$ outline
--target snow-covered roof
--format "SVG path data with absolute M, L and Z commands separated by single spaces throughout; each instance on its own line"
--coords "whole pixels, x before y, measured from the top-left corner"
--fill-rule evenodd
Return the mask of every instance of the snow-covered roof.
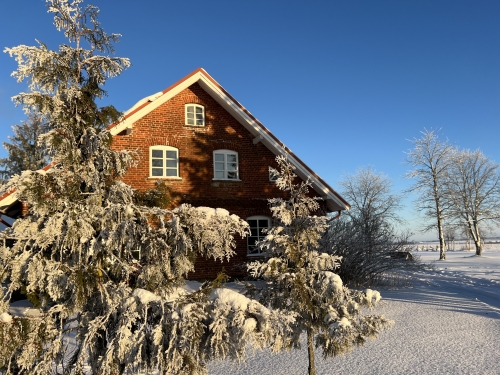
M 261 142 L 276 155 L 287 155 L 288 159 L 296 168 L 296 174 L 304 180 L 310 179 L 314 191 L 326 200 L 327 206 L 331 211 L 346 210 L 350 208 L 349 204 L 332 188 L 303 162 L 244 107 L 236 100 L 216 81 L 201 67 L 191 73 L 163 91 L 142 99 L 126 112 L 122 121 L 113 124 L 108 128 L 113 136 L 125 130 L 132 129 L 134 123 L 196 82 L 215 100 L 254 136 L 254 143 Z

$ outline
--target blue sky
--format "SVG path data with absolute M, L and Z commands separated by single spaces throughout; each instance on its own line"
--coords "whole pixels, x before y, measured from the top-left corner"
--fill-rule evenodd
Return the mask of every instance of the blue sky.
M 198 67 L 202 67 L 314 170 L 335 188 L 343 173 L 353 174 L 359 167 L 369 166 L 392 177 L 395 192 L 404 191 L 412 182 L 402 178 L 409 168 L 404 163 L 405 151 L 412 146 L 408 140 L 419 136 L 422 129 L 440 129 L 443 136 L 462 148 L 479 149 L 500 163 L 500 2 L 449 0 L 347 1 L 199 0 L 187 1 L 147 0 L 140 2 L 128 0 L 114 1 L 92 0 L 101 10 L 100 19 L 105 30 L 122 34 L 121 42 L 116 45 L 116 55 L 130 58 L 133 65 L 119 77 L 108 81 L 106 87 L 109 95 L 103 104 L 112 104 L 120 110 L 128 110 L 137 100 L 166 88 Z M 54 49 L 66 40 L 56 30 L 42 0 L 17 0 L 0 2 L 0 48 L 34 44 L 36 38 Z M 3 52 L 0 56 L 0 142 L 7 141 L 11 126 L 24 118 L 22 111 L 14 107 L 9 98 L 27 88 L 9 76 L 16 67 L 15 61 Z M 418 239 L 428 239 L 436 236 L 418 234 L 418 218 L 412 207 L 414 197 L 408 196 L 401 212 Z M 5 150 L 0 149 L 0 157 L 6 156 Z

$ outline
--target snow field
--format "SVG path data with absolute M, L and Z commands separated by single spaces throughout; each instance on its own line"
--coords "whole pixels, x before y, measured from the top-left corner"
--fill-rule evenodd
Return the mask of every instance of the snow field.
M 439 254 L 435 252 L 417 252 L 423 262 L 433 264 L 435 269 L 412 274 L 413 286 L 380 290 L 383 303 L 375 310 L 374 314 L 384 314 L 395 322 L 393 328 L 382 333 L 378 339 L 370 341 L 363 347 L 356 348 L 347 355 L 324 361 L 320 352 L 316 353 L 316 374 L 382 375 L 411 374 L 464 374 L 496 375 L 500 373 L 500 244 L 486 249 L 481 257 L 476 257 L 472 251 L 447 252 L 447 261 L 438 261 Z M 228 361 L 214 363 L 209 366 L 209 373 L 215 375 L 299 375 L 307 374 L 307 351 L 304 339 L 303 348 L 289 353 L 272 354 L 266 351 L 249 352 L 246 363 L 239 366 Z

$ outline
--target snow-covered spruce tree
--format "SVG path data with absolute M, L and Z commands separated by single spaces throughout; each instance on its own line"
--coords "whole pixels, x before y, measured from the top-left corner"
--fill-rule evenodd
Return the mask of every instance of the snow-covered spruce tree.
M 45 167 L 48 163 L 48 157 L 46 148 L 38 139 L 40 135 L 45 133 L 49 130 L 48 125 L 40 115 L 36 113 L 32 113 L 28 115 L 28 119 L 19 124 L 14 125 L 12 128 L 14 135 L 8 138 L 10 142 L 4 142 L 3 145 L 8 152 L 8 157 L 4 158 L 0 158 L 0 173 L 3 178 L 7 179 L 16 174 L 20 174 L 23 170 L 37 170 Z
M 320 241 L 328 226 L 328 218 L 324 216 L 310 216 L 320 208 L 317 200 L 308 196 L 308 190 L 310 186 L 309 182 L 294 183 L 295 176 L 293 166 L 288 163 L 285 157 L 278 157 L 277 162 L 281 171 L 272 171 L 280 176 L 276 182 L 280 189 L 289 192 L 290 196 L 289 200 L 278 198 L 270 200 L 271 211 L 278 224 L 270 229 L 265 237 L 258 245 L 268 257 L 265 261 L 252 262 L 248 268 L 253 277 L 265 279 L 264 287 L 248 286 L 248 295 L 259 299 L 260 303 L 272 308 L 287 311 L 296 317 L 293 332 L 282 342 L 285 349 L 300 348 L 300 334 L 306 332 L 309 360 L 309 375 L 315 374 L 314 346 L 321 347 L 325 358 L 336 356 L 364 343 L 370 337 L 374 337 L 385 327 L 391 324 L 384 316 L 362 315 L 362 306 L 371 307 L 380 300 L 380 293 L 368 289 L 364 292 L 350 290 L 344 286 L 340 277 L 333 272 L 342 258 L 324 253 L 319 253 Z
M 248 341 L 259 347 L 266 346 L 279 347 L 294 317 L 270 309 L 231 290 L 216 288 L 217 281 L 189 289 L 183 277 L 193 269 L 194 259 L 200 255 L 223 260 L 234 254 L 234 234 L 245 235 L 249 227 L 244 221 L 222 209 L 199 208 L 183 205 L 171 211 L 156 207 L 145 207 L 134 203 L 134 191 L 119 179 L 135 161 L 132 153 L 114 151 L 110 148 L 111 136 L 103 126 L 119 114 L 112 107 L 100 108 L 96 103 L 105 93 L 102 88 L 107 78 L 116 76 L 129 65 L 128 59 L 108 56 L 119 35 L 105 33 L 97 20 L 98 10 L 95 6 L 82 7 L 81 0 L 48 0 L 48 10 L 55 15 L 56 28 L 63 31 L 70 42 L 54 52 L 41 43 L 35 47 L 19 46 L 5 50 L 18 60 L 19 68 L 13 74 L 19 81 L 28 80 L 30 92 L 19 94 L 14 100 L 30 111 L 41 113 L 52 129 L 43 138 L 51 151 L 52 167 L 46 172 L 26 171 L 12 179 L 1 192 L 16 189 L 17 198 L 30 206 L 29 214 L 16 222 L 7 235 L 17 238 L 12 248 L 0 247 L 1 298 L 0 303 L 0 374 L 88 374 L 111 375 L 155 370 L 162 374 L 205 374 L 207 361 L 219 358 L 243 359 Z M 36 312 L 26 316 L 13 316 L 10 312 L 10 295 L 20 289 L 35 306 Z M 139 253 L 140 261 L 134 259 Z

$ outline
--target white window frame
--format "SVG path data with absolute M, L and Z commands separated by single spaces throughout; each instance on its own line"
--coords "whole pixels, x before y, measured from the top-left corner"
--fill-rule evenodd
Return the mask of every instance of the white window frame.
M 247 223 L 251 220 L 257 220 L 257 227 L 249 227 L 252 232 L 252 228 L 256 230 L 255 235 L 250 234 L 247 238 L 247 256 L 262 256 L 262 252 L 254 245 L 249 243 L 254 240 L 258 241 L 262 240 L 267 234 L 262 233 L 260 229 L 269 229 L 271 226 L 271 218 L 266 216 L 259 215 L 255 216 L 251 216 L 246 219 Z M 263 220 L 267 220 L 267 227 L 261 226 L 259 221 Z
M 205 126 L 205 110 L 203 106 L 198 104 L 190 103 L 189 104 L 185 104 L 185 125 L 192 126 L 197 126 L 201 127 Z M 193 118 L 191 119 L 188 118 L 188 110 L 189 108 L 193 108 Z M 200 123 L 198 123 L 198 119 L 196 117 L 197 113 L 201 108 L 201 119 Z M 190 120 L 192 120 L 192 123 L 189 123 Z
M 213 162 L 214 180 L 219 180 L 240 181 L 239 176 L 239 163 L 238 152 L 235 151 L 222 149 L 213 151 Z M 236 160 L 236 170 L 229 166 L 232 161 L 228 161 L 228 156 L 235 156 Z M 222 154 L 224 159 L 219 158 Z
M 154 145 L 156 146 L 150 146 L 149 157 L 149 164 L 150 178 L 165 179 L 180 179 L 179 172 L 179 149 L 171 146 Z M 153 151 L 162 151 L 162 157 L 153 157 Z M 162 160 L 162 166 L 153 166 L 153 160 Z M 167 157 L 167 152 L 171 152 L 176 151 L 176 158 Z M 153 175 L 153 169 L 158 170 L 161 168 L 162 170 L 162 175 Z M 168 161 L 176 160 L 176 167 L 168 166 Z M 176 175 L 167 175 L 167 171 L 171 171 L 175 170 Z

